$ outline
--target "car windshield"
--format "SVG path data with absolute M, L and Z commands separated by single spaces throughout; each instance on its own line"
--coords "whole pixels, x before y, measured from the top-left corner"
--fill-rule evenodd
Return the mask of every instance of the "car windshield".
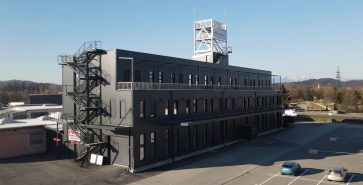
M 282 167 L 287 168 L 292 168 L 293 167 L 293 163 L 284 163 L 282 166 Z
M 339 170 L 330 170 L 330 173 L 338 174 L 342 174 L 343 173 Z

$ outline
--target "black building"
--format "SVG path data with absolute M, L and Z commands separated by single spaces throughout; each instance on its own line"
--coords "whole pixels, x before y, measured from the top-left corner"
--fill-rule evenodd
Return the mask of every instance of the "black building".
M 211 63 L 116 49 L 106 51 L 91 47 L 84 47 L 74 56 L 62 56 L 59 61 L 62 66 L 64 91 L 63 104 L 65 119 L 64 127 L 65 133 L 64 141 L 80 160 L 87 160 L 90 153 L 97 153 L 105 157 L 104 162 L 127 167 L 133 172 L 141 171 L 182 159 L 231 144 L 243 139 L 252 139 L 262 134 L 281 128 L 282 117 L 280 84 L 273 81 L 275 77 L 268 71 Z M 76 145 L 70 144 L 66 129 L 78 130 L 81 143 Z

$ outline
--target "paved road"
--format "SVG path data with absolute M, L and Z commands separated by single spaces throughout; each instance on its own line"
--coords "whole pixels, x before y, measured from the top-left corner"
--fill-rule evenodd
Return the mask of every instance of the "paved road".
M 363 148 L 363 126 L 359 125 L 326 123 L 300 123 L 290 130 L 286 130 L 263 137 L 253 141 L 244 143 L 239 146 L 228 151 L 219 153 L 215 155 L 172 170 L 168 171 L 131 183 L 137 185 L 162 184 L 180 184 L 184 185 L 199 184 L 225 184 L 262 185 L 318 184 L 322 185 L 333 184 L 343 184 L 341 183 L 327 182 L 325 175 L 331 165 L 342 165 L 349 169 L 349 175 L 346 183 L 350 180 L 349 184 L 363 184 L 363 163 L 361 162 L 363 158 L 363 154 L 360 153 Z M 282 162 L 288 160 L 298 161 L 304 169 L 299 176 L 281 176 L 278 172 Z M 316 149 L 320 151 L 317 155 L 308 155 L 308 149 Z M 329 141 L 329 137 L 336 137 L 338 141 L 334 142 Z

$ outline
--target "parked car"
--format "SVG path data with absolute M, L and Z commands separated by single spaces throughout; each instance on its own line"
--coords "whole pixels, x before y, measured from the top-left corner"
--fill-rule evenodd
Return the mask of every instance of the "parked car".
M 299 164 L 296 162 L 286 161 L 288 162 L 284 162 L 281 167 L 280 172 L 283 175 L 296 175 L 300 172 L 302 168 L 301 168 L 300 164 Z
M 327 180 L 336 181 L 344 182 L 346 178 L 347 174 L 347 169 L 343 168 L 345 167 L 341 167 L 335 166 L 337 167 L 332 167 L 329 171 L 327 176 Z

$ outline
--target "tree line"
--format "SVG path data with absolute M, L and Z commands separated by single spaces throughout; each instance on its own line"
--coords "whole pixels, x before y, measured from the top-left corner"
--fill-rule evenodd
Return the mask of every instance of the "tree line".
M 13 80 L 9 81 L 0 81 L 0 104 L 5 105 L 9 103 L 10 102 L 23 102 L 28 103 L 28 98 L 30 94 L 56 94 L 61 91 L 61 86 L 59 85 L 48 83 L 39 83 L 27 81 L 16 80 Z
M 325 104 L 334 103 L 336 110 L 340 110 L 346 112 L 363 112 L 363 87 L 356 86 L 352 87 L 346 87 L 348 86 L 337 88 L 331 85 L 327 85 L 319 86 L 321 85 L 307 86 L 303 85 L 294 83 L 285 83 L 282 87 L 283 97 L 284 103 L 287 104 L 293 102 L 297 103 L 304 101 L 318 101 Z

